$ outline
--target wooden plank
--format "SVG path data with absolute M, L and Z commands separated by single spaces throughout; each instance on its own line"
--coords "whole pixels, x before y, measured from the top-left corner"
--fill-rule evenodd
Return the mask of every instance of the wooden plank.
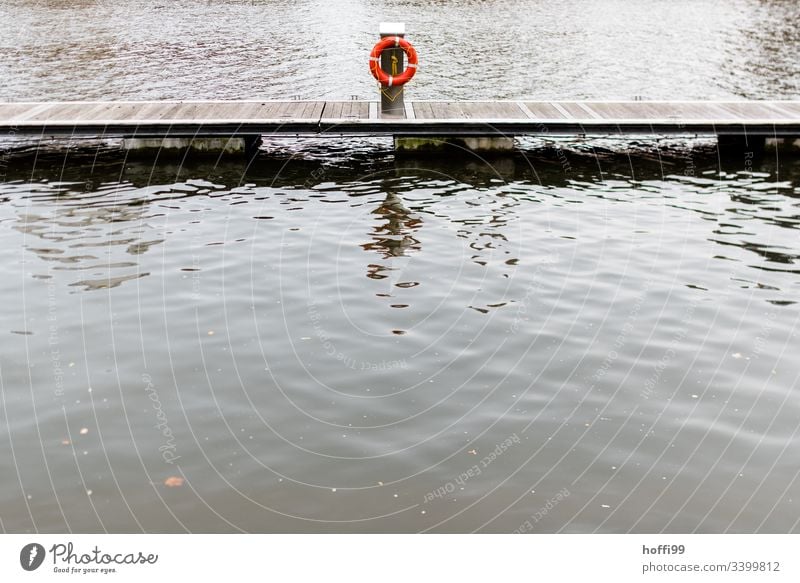
M 152 105 L 147 103 L 134 104 L 128 103 L 115 103 L 102 106 L 84 107 L 76 106 L 75 112 L 71 117 L 77 122 L 94 122 L 98 120 L 106 120 L 125 121 L 130 120 L 145 119 L 144 114 L 148 107 L 152 109 Z M 61 112 L 62 115 L 70 115 L 65 112 Z
M 76 121 L 91 121 L 97 119 L 105 118 L 108 114 L 115 104 L 104 103 L 102 104 L 73 104 L 73 110 L 62 110 L 58 113 L 62 115 L 66 114 L 71 116 Z M 45 114 L 50 119 L 57 119 L 53 115 L 57 113 L 52 109 Z M 71 111 L 68 113 L 65 111 Z
M 699 120 L 713 120 L 718 121 L 727 120 L 736 121 L 738 118 L 720 107 L 712 103 L 688 102 L 651 102 L 647 104 L 650 114 L 648 118 L 654 121 L 659 120 L 678 120 L 682 121 Z
M 105 115 L 98 115 L 102 110 L 92 111 L 91 115 L 97 115 L 97 119 L 122 120 L 146 120 L 150 118 L 152 114 L 151 112 L 156 110 L 149 103 L 140 103 L 138 104 L 121 104 L 112 110 L 106 112 Z M 88 116 L 91 113 L 86 112 Z
M 267 102 L 249 102 L 245 104 L 244 103 L 240 111 L 241 120 L 263 119 L 263 115 L 268 111 Z
M 170 114 L 170 119 L 183 121 L 202 120 L 217 120 L 234 121 L 241 120 L 245 105 L 244 103 L 226 102 L 207 103 L 199 102 L 183 102 L 174 110 Z
M 547 102 L 525 102 L 524 104 L 533 115 L 535 119 L 568 119 L 569 116 L 563 111 L 558 109 L 554 104 Z
M 463 105 L 469 105 L 453 101 L 445 102 L 441 111 L 442 119 L 463 119 L 471 117 L 464 109 Z
M 56 103 L 48 103 L 34 109 L 28 112 L 22 117 L 16 118 L 20 120 L 35 119 L 39 119 L 43 117 L 47 117 L 47 112 L 54 109 L 59 105 Z
M 520 109 L 524 114 L 526 118 L 531 119 L 535 119 L 536 116 L 533 113 L 525 104 L 524 102 L 517 102 L 517 104 Z
M 57 103 L 47 103 L 45 104 L 39 104 L 32 107 L 28 110 L 22 114 L 13 117 L 14 121 L 20 121 L 32 119 L 40 119 L 44 115 L 46 111 L 58 105 Z
M 489 119 L 494 117 L 492 114 L 492 109 L 488 102 L 466 102 L 458 104 L 458 114 L 464 118 L 471 119 Z M 454 119 L 462 119 L 457 114 Z
M 437 119 L 437 114 L 435 108 L 435 104 L 431 102 L 430 102 L 425 105 L 427 105 L 428 115 L 428 119 Z
M 441 111 L 451 119 L 490 119 L 493 117 L 491 107 L 487 101 L 474 101 L 457 104 L 448 103 L 448 106 Z
M 313 118 L 313 110 L 316 102 L 305 102 L 301 111 L 300 116 L 301 119 L 309 119 Z
M 415 119 L 433 119 L 433 114 L 431 106 L 429 102 L 415 102 L 413 108 L 414 106 Z
M 729 111 L 719 104 L 715 103 L 690 103 L 686 105 L 686 109 L 690 112 L 695 113 L 699 119 L 725 120 L 736 121 L 741 120 L 741 117 Z
M 782 115 L 766 105 L 756 103 L 734 102 L 727 103 L 718 103 L 717 106 L 723 108 L 733 116 L 740 120 L 773 119 L 780 119 Z
M 638 120 L 646 120 L 657 121 L 662 120 L 671 121 L 675 116 L 674 110 L 666 110 L 660 109 L 658 103 L 644 102 L 591 102 L 589 105 L 593 111 L 603 119 L 611 121 Z
M 467 117 L 459 104 L 455 102 L 451 102 L 432 102 L 430 103 L 433 119 L 442 120 L 459 119 L 463 119 Z
M 262 119 L 288 119 L 291 115 L 289 108 L 289 103 L 285 101 L 278 102 L 272 102 L 267 104 L 262 110 L 262 115 L 267 116 Z
M 459 120 L 462 119 L 473 119 L 469 112 L 465 109 L 465 105 L 467 108 L 472 104 L 467 102 L 465 103 L 452 101 L 448 101 L 445 110 L 447 115 L 447 119 Z
M 791 102 L 773 102 L 768 105 L 772 106 L 779 107 L 781 111 L 787 112 L 791 117 L 791 119 L 800 119 L 800 102 L 796 101 Z
M 287 119 L 305 119 L 304 112 L 306 107 L 306 103 L 302 101 L 298 100 L 289 102 L 286 110 L 285 115 Z
M 165 113 L 168 108 L 173 109 L 178 107 L 178 103 L 165 104 L 160 104 L 156 102 L 132 104 L 121 104 L 121 108 L 115 111 L 95 109 L 86 113 L 92 119 L 125 119 L 124 112 L 128 113 L 128 119 L 135 120 L 149 120 L 156 119 Z
M 782 102 L 772 102 L 764 104 L 767 108 L 775 112 L 779 117 L 787 119 L 800 119 L 800 105 L 796 102 L 792 103 Z
M 603 103 L 596 102 L 591 104 L 592 110 L 603 119 L 611 120 L 622 119 L 644 119 L 648 118 L 647 109 L 640 102 L 618 103 L 613 102 Z
M 586 119 L 654 121 L 693 120 L 731 122 L 800 120 L 800 102 L 748 102 L 744 101 L 714 102 L 540 102 L 487 101 L 465 102 L 444 101 L 440 102 L 406 102 L 407 119 L 484 119 L 507 120 L 544 119 Z M 98 120 L 123 121 L 174 119 L 178 120 L 213 119 L 227 120 L 266 119 L 309 119 L 317 117 L 324 107 L 322 101 L 304 101 L 262 102 L 256 101 L 234 102 L 229 101 L 169 102 L 100 102 L 9 103 L 0 104 L 0 120 L 25 120 L 40 121 L 55 120 L 80 122 Z M 355 101 L 331 102 L 325 110 L 325 118 L 371 119 L 376 116 L 377 102 Z
M 587 104 L 582 102 L 578 102 L 577 105 L 583 110 L 591 117 L 595 119 L 602 119 L 601 116 L 594 112 Z
M 289 112 L 289 107 L 287 102 L 279 102 L 281 103 L 274 104 L 270 111 L 271 115 L 270 117 L 276 119 L 287 119 L 290 117 Z
M 271 103 L 269 110 L 269 115 L 270 119 L 290 119 L 292 116 L 288 101 L 282 101 L 278 103 Z
M 369 107 L 368 103 L 361 101 L 357 102 L 357 114 L 359 119 L 369 119 Z
M 314 101 L 313 116 L 314 121 L 319 121 L 322 115 L 325 105 L 325 101 Z
M 493 119 L 495 116 L 491 101 L 477 101 L 472 103 L 463 103 L 461 109 L 464 113 L 464 116 L 473 119 Z
M 84 119 L 89 120 L 97 120 L 110 119 L 123 120 L 127 119 L 136 120 L 149 120 L 154 119 L 163 114 L 165 109 L 177 107 L 179 102 L 120 102 L 111 104 L 114 107 L 109 107 L 109 104 L 96 104 L 83 110 L 81 114 Z
M 265 115 L 269 112 L 269 109 L 264 102 L 245 103 L 240 110 L 239 114 L 242 120 L 265 119 Z
M 348 108 L 347 106 L 343 112 L 343 116 L 348 119 L 360 119 L 368 116 L 368 110 L 366 112 L 362 112 L 362 105 L 367 105 L 362 103 L 355 100 L 351 100 Z M 366 113 L 367 115 L 362 115 L 362 113 Z
M 183 103 L 172 115 L 172 119 L 181 120 L 203 119 L 206 120 L 226 120 L 235 121 L 243 119 L 244 105 L 239 103 L 221 102 L 208 104 L 198 103 Z
M 619 119 L 642 119 L 644 116 L 643 108 L 639 107 L 639 103 L 619 102 L 594 102 L 587 104 L 598 117 L 598 119 L 610 120 Z M 633 105 L 633 107 L 628 107 L 628 105 Z
M 138 119 L 143 120 L 154 120 L 171 119 L 173 112 L 178 110 L 181 104 L 174 102 L 169 102 L 159 103 L 155 102 L 141 107 Z M 93 115 L 93 119 L 105 119 L 100 112 Z
M 285 102 L 262 102 L 257 109 L 254 116 L 259 119 L 283 119 L 287 112 L 287 107 Z
M 567 109 L 563 107 L 563 105 L 557 102 L 551 102 L 550 104 L 561 113 L 564 118 L 569 119 L 573 119 L 573 115 Z
M 151 119 L 155 116 L 159 119 L 187 121 L 194 120 L 210 119 L 213 104 L 201 103 L 177 103 L 169 108 L 160 108 L 146 112 L 142 111 L 136 119 L 144 120 Z
M 437 111 L 436 108 L 436 104 L 432 102 L 428 102 L 430 103 L 427 103 L 427 107 L 429 114 L 428 119 L 437 119 L 438 117 Z
M 519 105 L 515 103 L 507 101 L 500 102 L 492 102 L 491 108 L 495 119 L 527 119 L 526 113 L 520 109 Z
M 174 119 L 175 114 L 180 110 L 183 104 L 181 103 L 173 103 L 169 104 L 162 108 L 158 108 L 155 112 L 147 116 L 151 119 L 156 119 L 161 121 Z
M 341 119 L 342 115 L 343 106 L 343 102 L 337 101 L 328 101 L 326 105 L 322 118 L 325 119 Z
M 486 102 L 465 102 L 460 104 L 460 107 L 466 116 L 472 119 L 480 119 L 495 120 L 506 119 L 510 120 L 517 119 L 527 119 L 528 117 L 516 102 L 484 101 Z
M 216 103 L 202 104 L 197 115 L 201 114 L 209 119 L 229 119 L 232 107 L 227 103 L 218 102 Z M 162 119 L 180 119 L 178 114 L 183 107 L 183 103 L 164 111 L 158 112 Z
M 46 109 L 50 104 L 17 103 L 16 103 L 4 103 L 0 105 L 0 119 L 4 120 L 23 119 L 31 115 L 40 110 Z
M 709 103 L 703 105 L 712 119 L 739 121 L 747 119 L 747 116 L 743 116 L 736 112 L 726 107 L 724 103 Z M 757 117 L 752 118 L 757 120 Z
M 573 119 L 583 120 L 594 119 L 578 102 L 558 102 L 557 105 L 565 111 Z
M 309 104 L 308 102 L 300 100 L 296 100 L 297 107 L 295 110 L 296 115 L 296 119 L 307 119 L 307 111 L 310 111 Z
M 246 104 L 226 102 L 220 104 L 212 109 L 209 113 L 210 119 L 235 120 L 244 120 L 244 113 L 246 109 Z
M 37 108 L 37 104 L 33 103 L 2 103 L 0 106 L 0 119 L 9 120 Z
M 571 122 L 557 126 L 561 129 L 632 132 L 645 133 L 652 128 L 663 131 L 713 132 L 722 124 L 726 132 L 747 132 L 751 127 L 762 134 L 772 132 L 771 124 L 776 124 L 777 134 L 790 135 L 796 131 L 800 136 L 800 101 L 663 102 L 659 101 L 584 102 L 580 101 L 551 102 L 485 101 L 425 101 L 405 103 L 405 118 L 394 119 L 387 126 L 385 118 L 378 124 L 346 124 L 355 120 L 364 121 L 381 119 L 379 105 L 374 101 L 213 101 L 0 103 L 0 126 L 10 127 L 18 122 L 33 136 L 49 122 L 56 123 L 46 131 L 68 135 L 101 133 L 107 129 L 119 133 L 138 126 L 146 126 L 149 133 L 207 130 L 212 133 L 237 132 L 251 120 L 265 120 L 265 124 L 251 126 L 254 131 L 313 131 L 321 118 L 345 124 L 345 131 L 400 132 L 407 128 L 411 133 L 428 131 L 426 122 L 447 122 L 437 125 L 437 131 L 454 134 L 481 131 L 481 120 L 491 122 L 501 131 L 540 132 L 549 127 L 546 122 Z M 160 129 L 157 122 L 168 122 L 165 129 Z M 203 124 L 211 121 L 220 122 L 203 128 Z
M 56 112 L 61 112 L 66 110 L 69 108 L 68 104 L 60 103 L 52 103 L 43 109 L 39 109 L 35 116 L 30 116 L 30 119 L 35 120 L 44 120 L 55 119 L 52 115 Z
M 689 115 L 696 115 L 697 119 L 701 117 L 699 113 L 692 114 L 690 109 L 683 107 L 687 104 L 667 104 L 655 102 L 653 103 L 645 102 L 636 105 L 642 112 L 642 119 L 649 119 L 654 121 L 661 120 L 667 120 L 680 121 L 687 120 Z

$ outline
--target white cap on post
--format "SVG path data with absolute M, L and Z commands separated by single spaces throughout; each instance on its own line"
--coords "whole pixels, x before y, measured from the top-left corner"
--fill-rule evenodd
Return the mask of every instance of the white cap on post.
M 382 36 L 390 36 L 394 35 L 403 36 L 405 33 L 405 24 L 397 22 L 381 22 L 379 25 L 379 34 Z

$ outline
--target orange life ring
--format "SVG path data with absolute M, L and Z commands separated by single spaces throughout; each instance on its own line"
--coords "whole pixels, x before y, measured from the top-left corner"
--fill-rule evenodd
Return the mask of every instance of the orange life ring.
M 373 48 L 370 55 L 370 71 L 382 86 L 388 87 L 404 85 L 413 77 L 417 69 L 418 57 L 415 49 L 408 41 L 398 36 L 388 36 L 381 39 Z M 397 47 L 402 48 L 406 55 L 408 60 L 407 67 L 401 74 L 394 76 L 387 73 L 381 68 L 380 63 L 381 54 L 386 48 Z

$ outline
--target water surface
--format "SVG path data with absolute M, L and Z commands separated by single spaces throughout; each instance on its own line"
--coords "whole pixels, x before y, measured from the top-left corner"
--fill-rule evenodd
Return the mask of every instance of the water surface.
M 384 141 L 335 140 L 269 143 L 257 160 L 133 159 L 106 150 L 44 149 L 1 158 L 0 210 L 0 529 L 7 532 L 415 532 L 798 532 L 798 340 L 800 164 L 789 158 L 719 157 L 712 142 L 644 143 L 520 140 L 521 152 L 505 159 L 396 159 Z M 405 19 L 423 65 L 408 92 L 418 98 L 795 98 L 797 91 L 798 8 L 794 2 L 475 2 L 453 3 L 191 2 L 11 2 L 0 7 L 2 100 L 341 97 L 375 95 L 365 62 L 379 20 Z M 471 67 L 464 54 L 478 54 L 482 66 Z

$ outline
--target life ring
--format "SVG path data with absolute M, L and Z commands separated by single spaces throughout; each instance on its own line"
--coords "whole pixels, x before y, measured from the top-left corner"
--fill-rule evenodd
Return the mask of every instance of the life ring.
M 401 86 L 408 82 L 414 75 L 417 69 L 418 58 L 417 53 L 413 46 L 406 40 L 398 36 L 388 36 L 381 39 L 373 48 L 370 55 L 370 71 L 382 86 L 388 87 L 397 86 Z M 407 68 L 400 74 L 395 76 L 387 74 L 381 67 L 380 62 L 381 54 L 386 48 L 397 47 L 402 48 L 406 55 L 408 60 Z

